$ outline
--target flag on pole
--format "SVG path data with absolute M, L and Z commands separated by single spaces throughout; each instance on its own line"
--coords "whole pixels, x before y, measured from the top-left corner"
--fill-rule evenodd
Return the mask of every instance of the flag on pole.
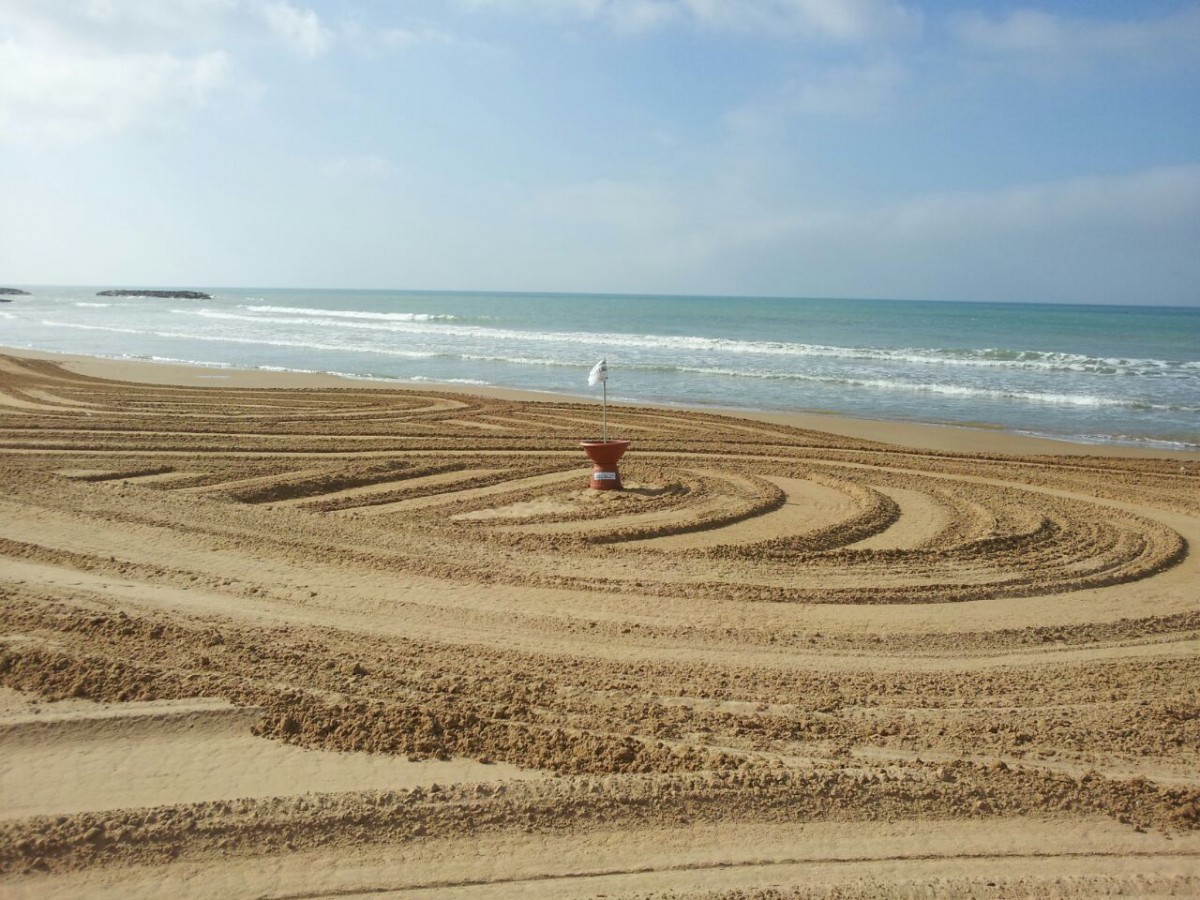
M 608 372 L 606 359 L 603 359 L 593 367 L 588 376 L 588 382 L 589 386 L 594 386 L 599 383 L 607 382 Z

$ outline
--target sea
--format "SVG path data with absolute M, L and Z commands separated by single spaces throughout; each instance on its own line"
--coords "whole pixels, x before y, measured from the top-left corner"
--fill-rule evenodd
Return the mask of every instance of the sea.
M 1200 308 L 804 298 L 236 288 L 204 289 L 212 300 L 100 297 L 101 287 L 25 287 L 31 294 L 0 305 L 0 345 L 109 358 L 191 363 L 206 366 L 330 373 L 399 382 L 516 388 L 598 400 L 603 389 L 609 401 L 730 410 L 832 413 L 862 418 L 976 426 L 1083 442 L 1200 450 Z M 587 373 L 605 358 L 610 376 L 605 388 L 588 386 Z

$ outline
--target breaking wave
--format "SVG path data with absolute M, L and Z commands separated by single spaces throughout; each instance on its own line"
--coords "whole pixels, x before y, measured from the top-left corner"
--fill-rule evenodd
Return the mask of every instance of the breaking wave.
M 420 322 L 453 320 L 459 317 L 446 314 L 404 313 L 387 313 L 350 310 L 346 311 L 301 307 L 293 307 L 266 305 L 255 305 L 242 307 L 251 312 L 275 313 L 304 316 L 319 319 L 356 319 L 389 322 Z
M 250 306 L 241 308 L 250 314 L 209 309 L 171 311 L 179 314 L 219 320 L 402 333 L 470 339 L 485 342 L 522 342 L 540 344 L 728 354 L 732 355 L 855 360 L 924 365 L 1080 373 L 1117 376 L 1200 376 L 1200 361 L 1088 356 L 1063 352 L 994 348 L 983 349 L 854 347 L 788 342 L 756 341 L 688 336 L 577 332 L 547 332 L 448 324 L 456 316 L 415 313 L 383 313 L 318 310 L 298 307 Z

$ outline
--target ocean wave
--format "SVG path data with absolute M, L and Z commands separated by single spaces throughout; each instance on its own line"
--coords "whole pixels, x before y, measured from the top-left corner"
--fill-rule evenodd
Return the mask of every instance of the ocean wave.
M 592 360 L 582 361 L 573 359 L 567 360 L 545 357 L 503 356 L 472 354 L 454 354 L 453 357 L 467 361 L 495 363 L 531 366 L 582 369 L 590 370 L 595 364 Z M 659 367 L 636 365 L 630 367 L 642 370 L 650 370 Z
M 358 374 L 337 371 L 268 365 L 239 365 L 223 362 L 151 355 L 123 354 L 115 356 L 102 356 L 98 358 L 126 360 L 141 360 L 167 364 L 182 365 L 199 368 L 207 368 L 231 371 L 242 369 L 258 371 L 299 374 L 329 375 L 352 380 L 400 382 L 402 379 L 386 376 Z
M 437 379 L 420 376 L 403 377 L 384 375 L 266 365 L 245 366 L 224 362 L 152 355 L 130 354 L 120 354 L 114 355 L 98 354 L 97 358 L 103 359 L 148 361 L 158 363 L 232 371 L 240 369 L 249 369 L 257 371 L 302 374 L 328 375 L 349 380 L 380 382 L 390 382 L 398 385 L 421 381 L 478 386 L 489 386 L 490 382 L 467 379 Z
M 245 338 L 230 336 L 204 335 L 187 332 L 178 332 L 125 328 L 116 326 L 105 326 L 47 320 L 41 320 L 44 326 L 186 340 L 277 347 L 301 350 L 324 350 L 342 352 L 368 353 L 410 359 L 429 359 L 444 356 L 441 352 L 403 350 L 381 347 L 368 347 L 356 344 L 309 341 L 282 341 L 263 338 Z
M 985 388 L 968 385 L 933 382 L 915 382 L 886 378 L 860 378 L 790 372 L 776 372 L 752 369 L 632 363 L 618 367 L 629 371 L 667 374 L 676 373 L 681 374 L 776 381 L 785 381 L 914 393 L 928 393 L 961 397 L 1014 400 L 1040 404 L 1094 407 L 1118 407 L 1149 410 L 1200 413 L 1200 407 L 1149 402 L 1137 399 L 1059 392 L 1030 391 L 1012 388 Z M 459 357 L 466 360 L 491 363 L 584 370 L 591 367 L 590 361 L 584 361 L 516 356 L 468 355 Z
M 77 307 L 94 308 L 107 308 L 113 305 L 110 303 L 106 303 L 83 301 L 78 301 L 73 304 Z
M 1179 451 L 1193 451 L 1200 450 L 1200 444 L 1193 440 L 1174 440 L 1135 435 L 1119 434 L 1081 434 L 1063 435 L 1050 432 L 1019 429 L 1012 433 L 1059 440 L 1067 439 L 1079 443 L 1101 445 L 1115 444 L 1141 447 L 1147 449 Z
M 912 382 L 887 378 L 860 378 L 704 367 L 682 366 L 677 371 L 693 374 L 769 380 L 780 380 L 917 393 L 931 393 L 949 396 L 1014 400 L 1043 404 L 1094 407 L 1118 407 L 1150 410 L 1200 413 L 1200 407 L 1171 404 L 1152 403 L 1132 398 L 1107 397 L 1090 394 L 1033 391 L 1010 388 L 985 388 L 968 385 L 931 382 Z
M 771 371 L 749 368 L 663 364 L 627 363 L 620 367 L 630 371 L 786 381 L 882 391 L 935 394 L 948 397 L 1009 400 L 1036 404 L 1081 407 L 1115 407 L 1151 411 L 1200 413 L 1199 406 L 1150 402 L 1131 397 L 1113 397 L 1094 394 L 1027 390 L 1003 387 L 988 387 L 932 381 L 917 381 L 889 378 L 872 378 Z M 47 326 L 209 342 L 278 347 L 290 349 L 361 353 L 408 359 L 459 359 L 468 361 L 527 366 L 556 367 L 578 370 L 588 369 L 592 361 L 549 357 L 466 354 L 365 345 L 354 341 L 281 340 L 127 328 L 47 320 L 42 321 Z M 448 381 L 434 376 L 433 381 Z
M 205 361 L 198 361 L 189 359 L 159 356 L 155 355 L 146 356 L 130 354 L 125 354 L 118 358 L 127 359 L 142 359 L 158 363 L 193 366 L 211 368 L 232 369 L 237 368 L 232 364 L 228 363 Z
M 1200 375 L 1200 361 L 1164 360 L 1115 357 L 1095 357 L 1064 352 L 992 348 L 895 348 L 855 347 L 787 342 L 756 341 L 688 336 L 577 332 L 544 332 L 441 323 L 454 317 L 409 313 L 377 313 L 346 311 L 324 311 L 292 307 L 256 306 L 242 308 L 257 314 L 250 315 L 207 308 L 171 310 L 179 314 L 220 320 L 328 328 L 334 326 L 361 330 L 463 338 L 487 342 L 521 342 L 611 349 L 615 348 L 712 353 L 878 361 L 888 363 L 1062 372 L 1123 376 Z
M 403 376 L 397 379 L 406 382 L 446 384 L 477 386 L 490 386 L 491 382 L 476 379 L 462 378 L 434 377 L 430 377 L 419 375 L 411 375 L 409 376 Z
M 301 307 L 288 307 L 268 305 L 253 305 L 241 307 L 252 312 L 276 313 L 301 315 L 312 318 L 354 319 L 401 322 L 419 322 L 456 320 L 457 316 L 446 314 L 408 313 L 385 313 L 348 310 L 349 311 Z
M 1004 388 L 982 388 L 970 386 L 933 383 L 912 383 L 887 379 L 846 379 L 847 384 L 881 390 L 893 390 L 974 398 L 986 398 L 1010 400 L 1049 405 L 1093 407 L 1118 407 L 1134 409 L 1185 412 L 1200 412 L 1200 408 L 1171 404 L 1151 403 L 1136 399 L 1109 397 L 1095 395 L 1032 391 Z

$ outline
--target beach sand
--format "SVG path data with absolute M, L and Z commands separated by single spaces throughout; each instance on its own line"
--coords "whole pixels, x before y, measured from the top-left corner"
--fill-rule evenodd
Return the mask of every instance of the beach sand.
M 609 436 L 631 439 L 622 492 L 591 492 L 580 441 L 599 430 L 596 403 L 486 388 L 466 393 L 289 373 L 241 372 L 0 350 L 0 891 L 6 897 L 663 897 L 747 898 L 1200 895 L 1200 558 L 1200 454 L 1064 444 L 995 431 L 808 416 L 609 406 Z

